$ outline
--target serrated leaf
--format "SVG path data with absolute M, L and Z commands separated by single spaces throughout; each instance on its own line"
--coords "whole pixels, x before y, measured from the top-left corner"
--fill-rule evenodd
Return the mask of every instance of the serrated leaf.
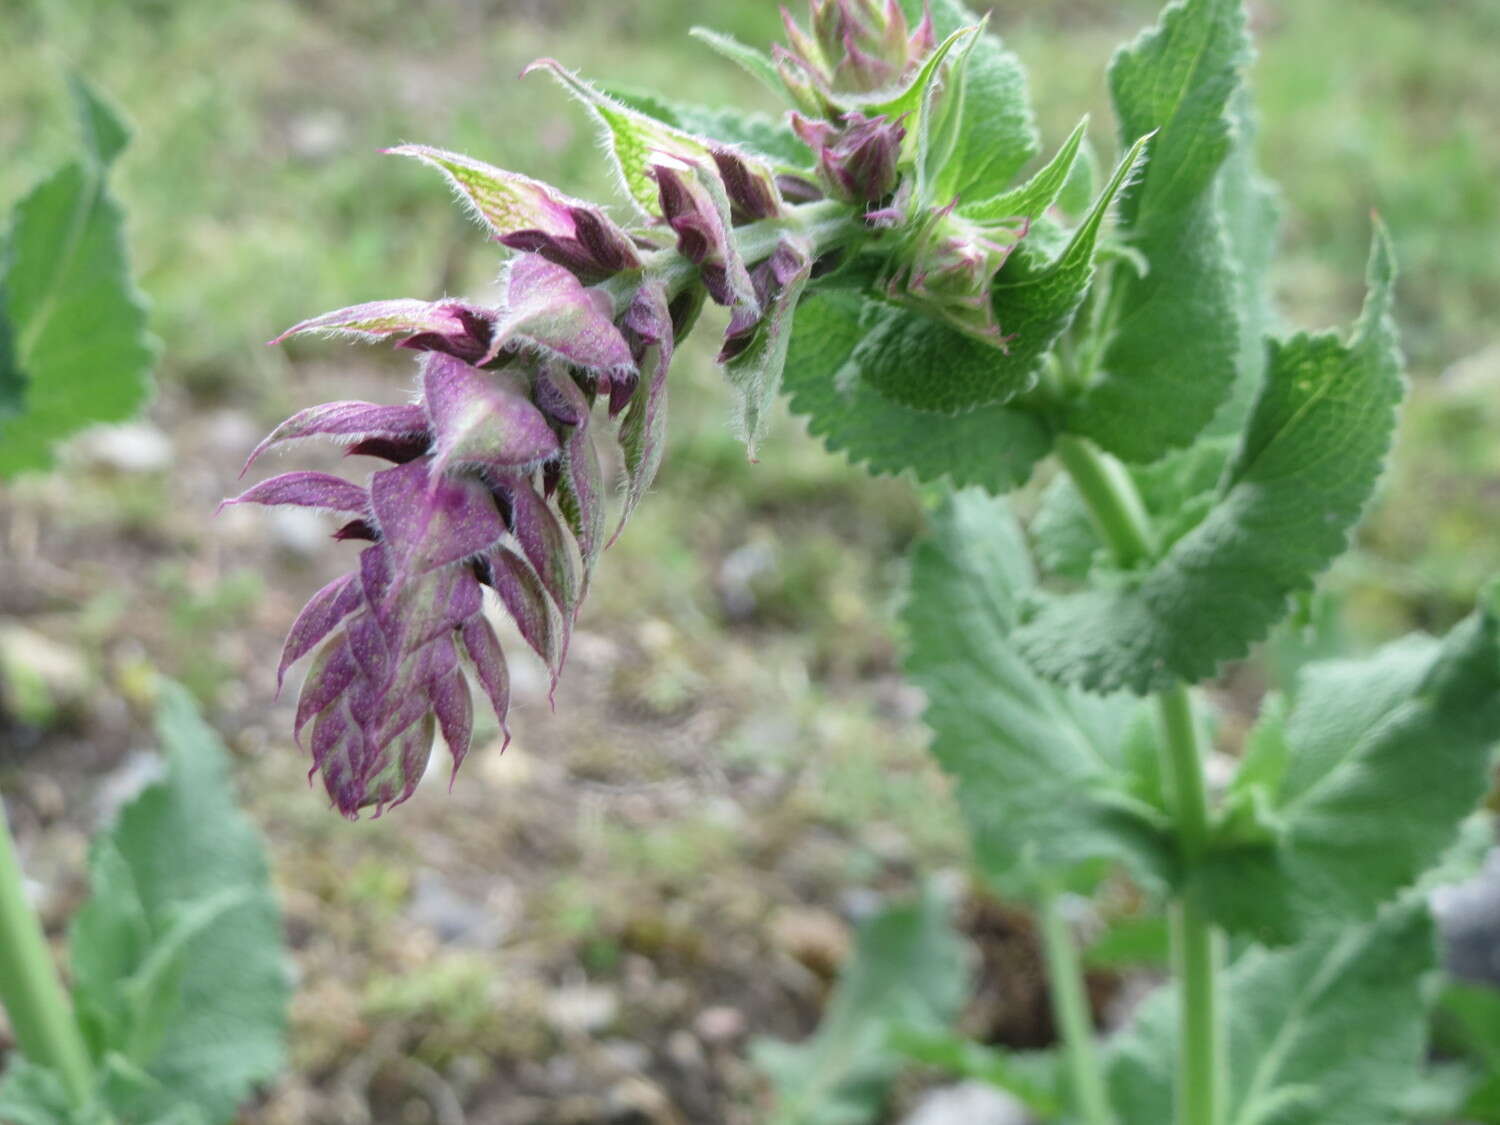
M 976 861 L 989 878 L 1007 887 L 1027 887 L 1038 873 L 1055 877 L 1093 859 L 1122 860 L 1149 877 L 1162 874 L 1166 845 L 1132 798 L 1123 745 L 1137 701 L 1122 697 L 1100 699 L 1050 685 L 1035 674 L 1011 642 L 1021 603 L 1035 582 L 1024 539 L 1007 503 L 970 491 L 951 496 L 933 520 L 933 536 L 917 548 L 904 620 L 909 639 L 906 673 L 927 695 L 926 723 L 934 733 L 932 752 L 951 777 L 974 845 Z
M 808 1042 L 795 1045 L 761 1039 L 752 1046 L 752 1057 L 770 1077 L 777 1098 L 769 1125 L 863 1125 L 874 1120 L 883 1103 L 887 1087 L 903 1063 L 888 1043 L 893 1028 L 936 1030 L 951 1022 L 962 1002 L 967 982 L 962 941 L 949 922 L 949 906 L 930 889 L 917 903 L 887 908 L 861 925 L 853 957 L 845 967 L 818 1031 Z
M 1234 126 L 1234 146 L 1220 171 L 1218 186 L 1219 203 L 1236 272 L 1236 302 L 1240 325 L 1240 347 L 1234 386 L 1206 432 L 1209 436 L 1238 434 L 1248 418 L 1264 381 L 1266 356 L 1263 339 L 1278 329 L 1271 290 L 1271 263 L 1276 248 L 1279 220 L 1279 194 L 1272 183 L 1260 173 L 1255 153 L 1256 121 L 1250 91 L 1242 86 L 1229 109 Z
M 988 33 L 979 36 L 969 57 L 965 77 L 965 106 L 959 134 L 961 144 L 953 159 L 956 175 L 952 188 L 961 200 L 989 198 L 1008 188 L 1021 169 L 1040 151 L 1024 68 L 1017 57 L 1004 47 L 999 37 Z M 930 6 L 936 35 L 945 38 L 962 28 L 979 24 L 981 19 L 958 0 L 931 0 Z M 924 0 L 901 0 L 902 9 L 913 26 L 924 17 Z
M 1226 1120 L 1236 1125 L 1405 1125 L 1405 1097 L 1418 1080 L 1426 1055 L 1424 979 L 1437 966 L 1434 929 L 1423 902 L 1414 899 L 1391 909 L 1366 926 L 1323 934 L 1297 947 L 1273 952 L 1252 948 L 1227 972 L 1224 985 L 1230 1079 Z M 1129 1028 L 1112 1041 L 1108 1052 L 1111 1099 L 1122 1125 L 1158 1125 L 1173 1120 L 1173 1078 L 1177 1053 L 1176 996 L 1169 987 L 1148 999 Z
M 1242 657 L 1286 612 L 1291 595 L 1306 588 L 1344 548 L 1372 492 L 1387 453 L 1404 384 L 1395 326 L 1391 314 L 1394 267 L 1388 235 L 1378 228 L 1370 265 L 1370 292 L 1361 318 L 1348 344 L 1327 333 L 1271 343 L 1267 381 L 1236 458 L 1227 471 L 1216 503 L 1203 519 L 1148 568 L 1114 576 L 1081 593 L 1038 597 L 1016 641 L 1038 669 L 1051 679 L 1105 693 L 1126 688 L 1142 694 L 1211 677 L 1224 661 Z
M 271 890 L 264 845 L 248 819 L 235 808 L 228 784 L 226 752 L 182 688 L 165 684 L 157 724 L 168 758 L 167 776 L 135 798 L 96 847 L 91 874 L 91 899 L 76 918 L 70 937 L 80 1011 L 118 1015 L 94 1025 L 105 1036 L 93 1044 L 100 1057 L 131 1061 L 150 1081 L 133 1096 L 121 1091 L 111 1097 L 111 1108 L 130 1119 L 147 1091 L 199 1109 L 208 1120 L 228 1120 L 255 1086 L 274 1077 L 283 1064 L 288 987 L 278 910 Z
M 1023 241 L 994 281 L 992 306 L 1009 343 L 1003 352 L 926 315 L 870 301 L 862 312 L 862 337 L 839 379 L 846 383 L 856 378 L 896 403 L 926 412 L 955 414 L 1012 399 L 1034 388 L 1040 377 L 1043 359 L 1072 321 L 1092 282 L 1099 232 L 1117 196 L 1132 174 L 1147 139 L 1141 138 L 1125 156 L 1089 214 L 1054 260 L 1042 260 Z
M 146 399 L 153 349 L 146 328 L 145 304 L 130 279 L 123 241 L 123 217 L 103 181 L 104 166 L 123 142 L 122 127 L 92 95 L 81 94 L 94 149 L 87 162 L 69 163 L 39 184 L 16 207 L 0 270 L 0 291 L 7 300 L 0 317 L 9 320 L 13 358 L 8 375 L 0 375 L 0 385 L 16 386 L 19 372 L 25 375 L 24 409 L 0 421 L 0 478 L 49 465 L 55 443 L 94 422 L 120 421 L 133 415 Z
M 1071 411 L 1069 426 L 1127 461 L 1148 462 L 1190 442 L 1209 422 L 1231 391 L 1240 345 L 1235 269 L 1217 198 L 1216 177 L 1232 145 L 1230 110 L 1249 51 L 1242 0 L 1178 0 L 1167 8 L 1159 24 L 1118 53 L 1110 68 L 1110 81 L 1122 143 L 1156 129 L 1144 174 L 1121 201 L 1121 235 L 1150 265 L 1145 275 L 1123 264 L 1111 272 L 1105 328 L 1109 338 L 1093 382 Z
M 1040 216 L 1056 201 L 1072 176 L 1085 137 L 1088 121 L 1086 116 L 1077 126 L 1052 160 L 1023 185 L 980 202 L 962 205 L 958 211 L 963 217 L 977 221 L 1000 221 L 1023 218 L 1031 220 Z M 1085 198 L 1092 198 L 1092 192 L 1087 192 Z
M 1224 926 L 1268 940 L 1284 940 L 1328 926 L 1364 920 L 1439 862 L 1458 837 L 1462 824 L 1487 793 L 1494 748 L 1500 741 L 1500 620 L 1488 609 L 1471 616 L 1442 641 L 1410 636 L 1365 659 L 1314 663 L 1303 670 L 1295 702 L 1285 719 L 1275 712 L 1252 734 L 1252 750 L 1226 799 L 1231 808 L 1254 803 L 1274 835 L 1265 843 L 1211 851 L 1197 878 L 1208 906 Z
M 895 403 L 857 379 L 844 385 L 837 377 L 862 337 L 859 320 L 863 300 L 855 293 L 830 289 L 806 298 L 798 308 L 783 380 L 791 411 L 807 418 L 810 432 L 834 452 L 841 452 L 879 476 L 908 472 L 923 483 L 947 478 L 957 487 L 979 486 L 996 495 L 1025 484 L 1036 464 L 1051 451 L 1052 433 L 1042 417 L 1005 406 L 986 406 L 935 424 L 934 416 Z

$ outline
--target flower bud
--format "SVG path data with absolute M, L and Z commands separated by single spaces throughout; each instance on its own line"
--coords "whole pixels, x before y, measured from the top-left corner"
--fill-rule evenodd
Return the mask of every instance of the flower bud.
M 848 95 L 866 95 L 893 86 L 909 73 L 936 45 L 930 10 L 913 32 L 897 0 L 811 0 L 812 34 L 807 33 L 783 8 L 782 13 L 788 44 L 776 51 L 777 69 L 792 99 L 802 111 L 814 116 L 835 116 Z
M 819 181 L 830 196 L 848 203 L 873 205 L 889 196 L 899 180 L 897 166 L 905 131 L 901 124 L 883 117 L 869 118 L 856 110 L 842 115 L 837 126 L 827 120 L 812 120 L 793 112 L 792 123 L 797 136 L 816 153 Z
M 926 220 L 904 254 L 905 260 L 887 288 L 892 297 L 938 315 L 960 329 L 1004 349 L 1008 342 L 993 311 L 993 279 L 1030 227 L 1024 218 L 1015 227 L 999 223 L 975 223 L 955 213 L 956 201 Z

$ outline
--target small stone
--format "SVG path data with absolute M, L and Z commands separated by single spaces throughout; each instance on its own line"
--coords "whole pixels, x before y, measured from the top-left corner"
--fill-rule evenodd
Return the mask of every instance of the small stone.
M 934 1089 L 924 1095 L 901 1125 L 1027 1125 L 1032 1119 L 1023 1104 L 1012 1096 L 989 1085 L 977 1082 L 966 1082 Z
M 87 661 L 80 652 L 21 625 L 0 626 L 0 698 L 18 718 L 35 726 L 50 726 L 60 715 L 84 709 L 93 694 L 93 679 Z
M 585 1034 L 602 1030 L 614 1022 L 618 1014 L 619 1002 L 615 990 L 605 987 L 585 984 L 564 987 L 556 991 L 546 1002 L 546 1018 L 557 1031 L 564 1033 Z
M 625 1039 L 610 1039 L 600 1044 L 601 1052 L 615 1068 L 623 1072 L 632 1073 L 645 1071 L 651 1060 L 651 1051 L 643 1044 Z
M 170 467 L 175 456 L 171 440 L 163 431 L 147 422 L 129 422 L 123 424 L 93 427 L 78 437 L 76 448 L 85 461 L 123 473 L 139 473 L 160 472 Z
M 705 1063 L 705 1057 L 698 1038 L 685 1030 L 679 1029 L 671 1033 L 666 1043 L 666 1054 L 674 1065 L 683 1070 L 694 1071 L 702 1069 Z
M 745 1017 L 738 1009 L 728 1006 L 715 1006 L 704 1009 L 697 1017 L 694 1024 L 695 1031 L 704 1042 L 711 1045 L 723 1045 L 738 1039 L 744 1033 L 746 1025 Z
M 815 908 L 789 907 L 778 911 L 770 923 L 771 937 L 776 946 L 814 972 L 827 979 L 833 978 L 849 954 L 851 943 L 850 930 L 840 919 L 828 911 Z

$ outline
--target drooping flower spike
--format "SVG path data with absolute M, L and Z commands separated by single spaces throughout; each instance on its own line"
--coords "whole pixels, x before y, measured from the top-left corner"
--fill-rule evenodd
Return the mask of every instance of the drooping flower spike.
M 335 402 L 303 409 L 281 424 L 252 452 L 246 467 L 295 441 L 323 437 L 383 463 L 363 486 L 327 473 L 292 472 L 256 484 L 230 503 L 315 507 L 338 514 L 335 540 L 362 542 L 357 569 L 316 594 L 290 629 L 277 675 L 311 657 L 294 727 L 335 804 L 348 816 L 400 803 L 414 791 L 440 731 L 457 766 L 468 752 L 473 723 L 465 667 L 505 725 L 509 701 L 507 662 L 484 606 L 502 608 L 557 682 L 597 560 L 643 499 L 662 464 L 672 357 L 707 300 L 727 308 L 730 319 L 717 358 L 742 398 L 737 420 L 753 456 L 782 377 L 798 304 L 821 275 L 850 263 L 867 300 L 905 304 L 1004 351 L 1007 341 L 991 300 L 994 277 L 1031 220 L 1054 196 L 1077 145 L 1026 186 L 966 209 L 949 194 L 941 166 L 962 100 L 963 68 L 979 29 L 959 29 L 937 44 L 930 16 L 911 28 L 895 0 L 812 0 L 811 33 L 787 19 L 788 44 L 766 68 L 782 75 L 793 106 L 791 130 L 813 153 L 808 166 L 789 165 L 736 144 L 696 135 L 598 90 L 551 59 L 535 63 L 584 103 L 599 122 L 636 218 L 628 223 L 537 180 L 431 147 L 410 144 L 387 150 L 436 168 L 505 253 L 498 304 L 400 299 L 358 305 L 304 321 L 276 339 L 318 333 L 384 341 L 420 355 L 414 399 L 406 403 Z M 610 529 L 599 441 L 613 422 L 623 471 L 619 522 Z

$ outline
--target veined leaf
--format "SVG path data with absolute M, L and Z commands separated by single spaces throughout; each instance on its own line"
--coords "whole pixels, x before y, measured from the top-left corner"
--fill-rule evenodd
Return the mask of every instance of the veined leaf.
M 968 59 L 965 76 L 965 97 L 958 152 L 953 156 L 957 175 L 951 187 L 961 200 L 986 200 L 1010 187 L 1017 174 L 1040 150 L 1024 69 L 1018 59 L 991 33 L 980 34 Z M 978 24 L 981 20 L 959 0 L 931 0 L 930 7 L 937 36 L 946 38 L 962 28 Z M 913 26 L 924 17 L 924 0 L 901 0 L 902 9 Z
M 689 133 L 741 148 L 768 158 L 781 169 L 807 172 L 813 160 L 811 152 L 786 124 L 762 113 L 748 113 L 726 107 L 711 107 L 664 99 L 652 93 L 610 85 L 605 92 L 627 106 Z
M 168 756 L 167 776 L 133 801 L 96 846 L 91 873 L 91 898 L 76 918 L 70 937 L 79 1011 L 91 1016 L 92 1045 L 99 1060 L 114 1059 L 139 1069 L 143 1081 L 116 1088 L 109 1107 L 129 1119 L 145 1105 L 130 1089 L 157 1106 L 162 1097 L 197 1108 L 211 1121 L 229 1120 L 254 1086 L 273 1077 L 282 1066 L 289 985 L 283 956 L 279 915 L 270 886 L 264 844 L 246 817 L 235 808 L 228 783 L 226 753 L 181 687 L 163 684 L 159 731 Z
M 1055 259 L 1043 262 L 1023 241 L 994 281 L 992 305 L 1009 342 L 1004 352 L 922 314 L 870 301 L 862 312 L 862 338 L 839 377 L 842 383 L 857 378 L 891 400 L 921 411 L 952 414 L 1010 400 L 1035 388 L 1043 359 L 1072 321 L 1093 280 L 1099 232 L 1117 196 L 1131 176 L 1147 139 L 1142 138 L 1124 157 L 1090 213 Z
M 1139 703 L 1127 697 L 1096 698 L 1052 685 L 1036 676 L 1011 641 L 1021 603 L 1035 582 L 1021 532 L 1006 502 L 967 492 L 952 496 L 935 517 L 933 537 L 917 548 L 904 620 L 909 635 L 908 675 L 927 695 L 926 723 L 934 732 L 932 752 L 952 777 L 980 868 L 999 885 L 1024 888 L 1037 871 L 1055 875 L 1094 859 L 1126 860 L 1140 874 L 1161 876 L 1166 848 L 1149 817 L 1129 796 L 1132 786 L 1125 754 L 1126 736 Z
M 888 908 L 861 926 L 853 959 L 846 965 L 819 1029 L 809 1042 L 794 1045 L 762 1039 L 753 1045 L 752 1055 L 770 1077 L 777 1097 L 770 1125 L 865 1125 L 877 1115 L 890 1082 L 903 1063 L 888 1043 L 894 1029 L 939 1030 L 956 1016 L 967 986 L 962 942 L 949 921 L 947 904 L 930 890 L 916 903 Z
M 1416 898 L 1389 909 L 1367 926 L 1321 934 L 1299 946 L 1273 952 L 1251 948 L 1228 972 L 1224 989 L 1230 1077 L 1227 1120 L 1234 1125 L 1400 1125 L 1410 1119 L 1402 1112 L 1409 1091 L 1418 1081 L 1427 1052 L 1423 979 L 1436 968 L 1436 939 L 1424 902 Z M 1160 1125 L 1173 1119 L 1173 1078 L 1177 1054 L 1176 997 L 1169 987 L 1146 1001 L 1130 1027 L 1109 1044 L 1111 1101 L 1123 1125 Z
M 92 423 L 123 420 L 133 415 L 146 399 L 153 350 L 146 328 L 145 304 L 130 279 L 124 246 L 122 214 L 103 183 L 106 171 L 128 135 L 124 125 L 82 83 L 75 83 L 88 159 L 66 165 L 35 187 L 16 207 L 0 264 L 0 318 L 8 321 L 9 347 L 0 346 L 0 478 L 50 464 L 53 444 Z
M 1072 175 L 1087 130 L 1088 120 L 1086 116 L 1077 126 L 1056 155 L 1025 184 L 986 200 L 961 206 L 959 210 L 963 217 L 977 221 L 1003 221 L 1016 218 L 1035 219 L 1053 205 Z
M 1112 270 L 1106 299 L 1108 337 L 1094 381 L 1073 408 L 1069 426 L 1127 461 L 1148 462 L 1190 442 L 1209 423 L 1233 387 L 1240 344 L 1235 268 L 1218 201 L 1215 179 L 1233 144 L 1230 110 L 1249 51 L 1242 0 L 1178 0 L 1167 8 L 1159 24 L 1116 55 L 1109 76 L 1122 142 L 1156 130 L 1143 176 L 1121 202 L 1121 236 L 1150 266 L 1144 274 L 1124 263 Z
M 1293 938 L 1317 928 L 1362 921 L 1436 864 L 1458 837 L 1462 823 L 1486 795 L 1495 745 L 1500 744 L 1500 620 L 1491 606 L 1471 616 L 1442 641 L 1421 637 L 1404 638 L 1366 659 L 1314 663 L 1303 670 L 1295 702 L 1285 719 L 1273 712 L 1250 738 L 1251 749 L 1227 797 L 1230 808 L 1250 809 L 1271 838 L 1211 851 L 1200 874 L 1201 891 L 1222 925 L 1268 940 Z
M 851 291 L 827 290 L 806 298 L 798 308 L 783 380 L 792 412 L 808 417 L 809 430 L 833 452 L 841 452 L 879 476 L 910 472 L 922 483 L 949 478 L 955 487 L 978 486 L 998 495 L 1026 483 L 1035 465 L 1051 450 L 1052 432 L 1040 416 L 1002 405 L 986 406 L 936 423 L 932 415 L 895 403 L 856 378 L 842 385 L 837 376 L 862 338 L 860 319 L 863 299 Z
M 1290 596 L 1306 588 L 1343 549 L 1372 492 L 1387 453 L 1404 384 L 1395 325 L 1391 317 L 1394 265 L 1388 235 L 1378 228 L 1370 265 L 1370 292 L 1361 318 L 1348 344 L 1327 333 L 1272 343 L 1266 384 L 1237 455 L 1227 471 L 1215 506 L 1148 569 L 1121 574 L 1078 594 L 1038 597 L 1016 641 L 1042 674 L 1061 682 L 1104 693 L 1125 688 L 1142 694 L 1211 677 L 1223 661 L 1241 657 L 1285 614 Z

